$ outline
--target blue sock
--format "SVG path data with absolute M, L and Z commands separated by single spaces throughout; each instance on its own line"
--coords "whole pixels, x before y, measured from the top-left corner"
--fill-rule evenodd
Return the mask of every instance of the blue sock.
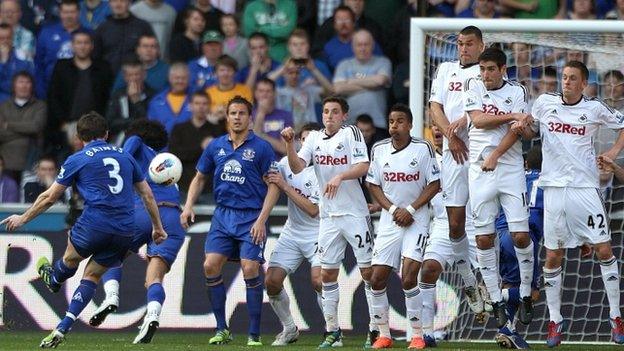
M 223 330 L 228 328 L 225 317 L 225 312 L 226 292 L 222 277 L 221 275 L 214 277 L 206 277 L 206 283 L 208 290 L 208 295 L 210 300 L 217 324 L 217 331 Z
M 518 287 L 507 288 L 508 292 L 508 300 L 506 305 L 507 307 L 507 311 L 508 317 L 510 322 L 513 322 L 520 300 L 520 296 L 519 289 Z
M 101 280 L 102 284 L 103 284 L 110 280 L 115 280 L 119 282 L 121 281 L 122 277 L 122 270 L 123 266 L 119 265 L 121 266 L 113 267 L 109 268 L 103 276 L 102 276 Z
M 246 296 L 248 312 L 250 320 L 249 323 L 249 335 L 256 337 L 260 337 L 260 332 L 261 312 L 263 300 L 263 283 L 259 275 L 257 277 L 250 279 L 245 279 L 246 287 Z
M 68 332 L 79 315 L 91 300 L 97 288 L 97 284 L 91 281 L 83 279 L 74 293 L 65 317 L 61 321 L 56 328 L 64 333 Z
M 155 283 L 151 285 L 150 285 L 147 290 L 147 302 L 155 301 L 161 304 L 161 306 L 164 302 L 166 295 L 163 287 L 161 283 Z
M 55 283 L 60 285 L 75 274 L 78 268 L 70 268 L 65 265 L 61 258 L 54 263 L 53 275 L 52 276 Z

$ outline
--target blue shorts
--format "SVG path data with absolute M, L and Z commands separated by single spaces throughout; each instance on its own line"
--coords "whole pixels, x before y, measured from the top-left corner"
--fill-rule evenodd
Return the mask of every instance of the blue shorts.
M 521 282 L 518 263 L 512 236 L 507 229 L 497 229 L 500 247 L 499 268 L 502 283 L 516 287 L 519 287 Z M 531 285 L 533 289 L 538 289 L 539 275 L 540 271 L 539 264 L 539 242 L 534 242 L 534 277 Z
M 112 267 L 120 265 L 126 255 L 132 240 L 132 236 L 126 235 L 113 234 L 88 227 L 79 221 L 70 229 L 70 241 L 80 256 L 86 258 L 90 257 L 97 263 L 105 267 Z
M 218 253 L 227 257 L 232 260 L 245 259 L 257 261 L 262 264 L 265 262 L 264 255 L 264 249 L 266 241 L 258 245 L 253 243 L 250 230 L 260 213 L 260 210 L 240 210 L 218 206 L 215 210 L 211 223 L 210 231 L 207 235 L 205 243 L 205 253 Z M 265 232 L 268 234 L 268 225 Z
M 160 244 L 157 244 L 152 241 L 152 225 L 150 217 L 146 209 L 142 207 L 135 209 L 135 231 L 130 250 L 136 253 L 143 245 L 147 244 L 147 257 L 159 257 L 163 259 L 170 268 L 173 263 L 184 241 L 186 234 L 181 224 L 180 219 L 181 211 L 177 208 L 163 206 L 159 206 L 159 211 L 162 224 L 168 236 L 166 240 Z

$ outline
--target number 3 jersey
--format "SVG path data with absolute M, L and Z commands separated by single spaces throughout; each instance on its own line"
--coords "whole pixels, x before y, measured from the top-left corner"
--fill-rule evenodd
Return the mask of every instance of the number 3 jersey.
M 527 107 L 528 97 L 525 87 L 516 82 L 503 80 L 503 85 L 497 89 L 487 90 L 482 80 L 477 77 L 466 81 L 464 96 L 464 108 L 467 113 L 474 111 L 480 111 L 487 114 L 498 115 L 513 113 L 524 113 Z M 477 128 L 472 124 L 468 113 L 469 146 L 470 162 L 475 163 L 484 161 L 489 155 L 500 143 L 510 128 L 510 124 L 504 124 L 492 129 L 483 129 Z M 499 158 L 499 162 L 510 165 L 523 165 L 522 145 L 519 139 L 508 151 Z
M 344 125 L 334 135 L 328 136 L 324 129 L 320 131 L 311 131 L 297 155 L 302 159 L 308 164 L 313 164 L 321 193 L 323 192 L 328 182 L 337 175 L 346 171 L 356 164 L 369 162 L 367 148 L 361 132 L 357 127 L 350 125 Z M 342 180 L 333 199 L 328 199 L 325 194 L 321 194 L 320 203 L 320 218 L 349 215 L 357 217 L 363 217 L 368 216 L 369 212 L 359 179 Z
M 566 104 L 563 100 L 561 94 L 541 94 L 532 106 L 532 115 L 539 126 L 542 142 L 542 152 L 543 156 L 542 169 L 538 186 L 569 187 L 580 187 L 599 188 L 599 176 L 593 142 L 594 137 L 600 126 L 618 130 L 624 128 L 624 115 L 608 106 L 602 101 L 582 96 L 579 102 L 572 104 Z
M 405 208 L 416 200 L 428 184 L 439 179 L 439 169 L 434 152 L 430 144 L 422 139 L 412 138 L 407 146 L 401 149 L 395 149 L 390 137 L 375 144 L 371 151 L 372 159 L 366 181 L 372 184 L 380 186 L 390 202 L 400 208 Z M 429 218 L 429 206 L 423 206 L 416 211 L 414 217 L 418 223 L 428 226 Z M 387 227 L 392 226 L 394 222 L 392 216 L 385 208 L 380 215 L 380 227 Z
M 471 78 L 479 77 L 480 73 L 479 65 L 476 63 L 464 66 L 457 61 L 441 63 L 438 68 L 431 86 L 430 96 L 429 101 L 438 103 L 443 105 L 444 113 L 450 123 L 454 122 L 464 116 L 463 92 L 466 81 Z M 467 144 L 469 139 L 467 133 L 464 128 L 459 134 L 460 138 Z M 448 141 L 445 136 L 443 143 L 443 150 L 448 150 Z

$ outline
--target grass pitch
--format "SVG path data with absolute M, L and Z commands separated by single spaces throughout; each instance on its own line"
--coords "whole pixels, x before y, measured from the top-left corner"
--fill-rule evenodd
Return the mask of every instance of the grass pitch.
M 233 342 L 227 345 L 208 345 L 208 340 L 213 334 L 207 331 L 187 332 L 180 333 L 165 331 L 161 331 L 156 334 L 151 344 L 135 345 L 131 344 L 136 334 L 126 333 L 97 331 L 99 332 L 80 332 L 70 333 L 64 342 L 57 349 L 62 350 L 94 350 L 117 351 L 125 350 L 140 351 L 144 350 L 151 351 L 206 350 L 316 350 L 322 336 L 303 333 L 298 342 L 285 347 L 271 347 L 270 343 L 274 340 L 274 335 L 263 335 L 262 339 L 266 346 L 260 347 L 246 347 L 246 335 L 235 335 Z M 38 349 L 39 342 L 48 334 L 44 332 L 14 332 L 5 330 L 0 332 L 0 350 L 5 351 Z M 500 350 L 493 340 L 492 343 L 448 342 L 440 342 L 435 350 Z M 612 350 L 624 350 L 624 346 L 608 345 L 569 345 L 564 344 L 555 350 L 589 350 L 593 351 Z M 344 343 L 344 347 L 336 349 L 346 351 L 361 350 L 365 337 L 358 335 L 347 334 Z M 393 349 L 406 349 L 407 344 L 403 341 L 395 341 Z M 546 344 L 531 344 L 532 349 L 542 350 L 547 349 Z

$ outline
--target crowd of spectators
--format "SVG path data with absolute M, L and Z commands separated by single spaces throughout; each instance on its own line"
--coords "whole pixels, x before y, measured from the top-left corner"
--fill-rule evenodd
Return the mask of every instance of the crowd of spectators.
M 577 19 L 624 19 L 624 0 L 223 0 L 0 0 L 0 202 L 32 201 L 50 182 L 63 160 L 81 146 L 76 138 L 75 121 L 84 113 L 93 110 L 105 115 L 110 125 L 109 141 L 120 146 L 125 138 L 124 130 L 135 120 L 145 118 L 159 121 L 165 126 L 170 138 L 168 149 L 182 160 L 185 169 L 179 188 L 186 191 L 201 152 L 211 140 L 225 132 L 225 104 L 238 94 L 253 102 L 254 132 L 271 143 L 278 158 L 286 152 L 278 134 L 286 126 L 299 127 L 310 122 L 321 122 L 320 102 L 324 96 L 338 94 L 346 97 L 351 107 L 348 120 L 362 129 L 368 145 L 387 136 L 387 106 L 397 102 L 407 103 L 409 87 L 409 19 L 417 16 L 491 18 L 499 17 Z M 508 77 L 529 84 L 533 94 L 557 89 L 557 69 L 565 59 L 578 55 L 586 62 L 590 60 L 583 52 L 542 52 L 522 43 L 504 45 L 510 57 Z M 624 109 L 624 75 L 616 67 L 606 73 L 593 70 L 589 94 L 602 96 L 613 108 Z M 540 53 L 542 65 L 536 65 L 535 53 Z M 71 193 L 63 201 L 72 201 Z

